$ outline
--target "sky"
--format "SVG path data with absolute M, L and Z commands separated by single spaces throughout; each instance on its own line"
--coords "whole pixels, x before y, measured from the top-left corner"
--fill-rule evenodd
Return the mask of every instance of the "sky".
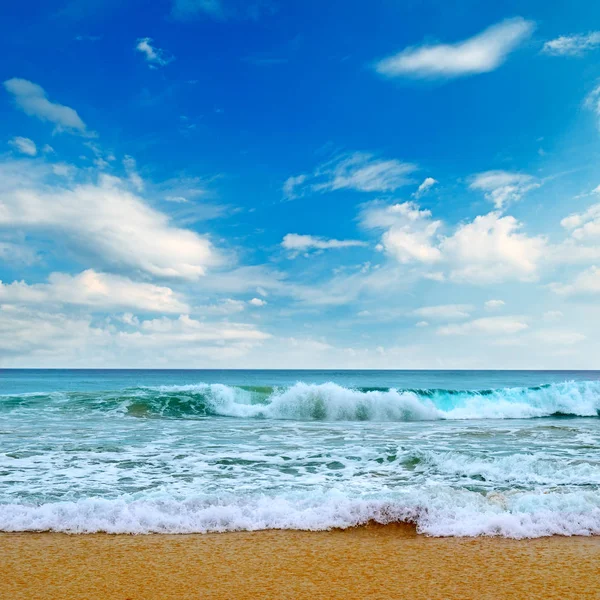
M 0 5 L 0 367 L 205 368 L 598 369 L 600 322 L 600 8 L 599 2 L 434 0 L 154 0 L 31 0 Z

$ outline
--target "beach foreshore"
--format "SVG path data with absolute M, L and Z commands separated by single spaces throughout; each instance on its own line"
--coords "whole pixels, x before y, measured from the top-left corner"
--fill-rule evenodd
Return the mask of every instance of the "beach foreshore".
M 409 525 L 368 526 L 350 529 L 316 532 L 272 530 L 268 531 L 181 535 L 71 535 L 56 533 L 0 533 L 0 599 L 101 600 L 240 599 L 260 598 L 327 599 L 447 599 L 600 598 L 597 576 L 600 568 L 600 537 L 553 537 L 524 540 L 497 538 L 433 538 L 420 535 Z

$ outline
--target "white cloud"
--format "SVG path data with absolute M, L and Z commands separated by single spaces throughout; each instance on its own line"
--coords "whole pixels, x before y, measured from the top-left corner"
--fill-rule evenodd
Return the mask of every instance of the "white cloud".
M 498 170 L 476 174 L 472 179 L 469 188 L 476 190 L 484 191 L 486 199 L 492 202 L 497 209 L 503 209 L 510 203 L 520 200 L 524 194 L 541 186 L 532 176 L 526 174 L 509 172 Z
M 135 48 L 136 50 L 144 55 L 147 62 L 151 68 L 155 68 L 165 66 L 171 62 L 174 58 L 166 53 L 165 51 L 152 45 L 152 38 L 147 37 L 138 39 Z
M 231 340 L 258 341 L 267 339 L 271 336 L 258 330 L 252 325 L 228 322 L 212 323 L 196 320 L 187 315 L 182 315 L 176 319 L 165 317 L 150 320 L 146 320 L 141 323 L 141 331 L 146 335 L 159 335 L 166 340 L 170 338 L 177 343 L 214 342 L 221 342 Z
M 440 335 L 466 335 L 475 334 L 498 335 L 508 335 L 517 333 L 529 328 L 523 317 L 503 316 L 497 317 L 486 317 L 473 320 L 465 323 L 448 325 L 438 328 L 437 333 Z
M 509 280 L 530 281 L 537 279 L 539 265 L 548 247 L 545 237 L 530 237 L 520 231 L 523 225 L 512 216 L 503 216 L 495 212 L 478 216 L 472 221 L 459 224 L 451 235 L 444 237 L 438 233 L 442 226 L 442 221 L 432 219 L 430 210 L 423 210 L 414 202 L 390 205 L 385 205 L 379 202 L 366 204 L 361 214 L 361 224 L 367 228 L 384 230 L 379 247 L 401 263 L 437 264 L 448 271 L 422 274 L 431 279 L 442 281 L 448 278 L 457 282 L 485 284 Z
M 574 213 L 561 220 L 561 226 L 568 230 L 573 238 L 578 241 L 583 241 L 592 238 L 600 237 L 600 204 L 595 204 L 588 207 L 583 213 Z
M 413 310 L 411 314 L 428 319 L 440 319 L 444 320 L 461 319 L 469 318 L 470 314 L 474 306 L 461 304 L 449 304 L 447 305 L 440 305 L 423 307 Z
M 0 228 L 19 229 L 30 231 L 49 231 L 66 237 L 70 242 L 93 256 L 100 265 L 108 264 L 113 267 L 136 269 L 156 276 L 195 279 L 204 274 L 207 267 L 218 263 L 219 259 L 209 240 L 193 231 L 174 226 L 166 215 L 149 206 L 142 198 L 130 192 L 119 178 L 101 175 L 97 182 L 73 183 L 69 180 L 60 185 L 48 185 L 45 180 L 47 173 L 45 165 L 22 164 L 18 161 L 0 163 Z
M 531 35 L 535 26 L 533 22 L 518 17 L 503 21 L 466 40 L 453 44 L 424 45 L 407 48 L 399 53 L 379 61 L 375 66 L 376 71 L 384 76 L 393 77 L 402 76 L 420 78 L 452 78 L 494 71 L 505 61 L 506 57 Z
M 176 318 L 163 317 L 144 321 L 128 313 L 107 322 L 104 318 L 96 324 L 89 316 L 75 317 L 56 312 L 39 311 L 24 306 L 0 305 L 0 360 L 3 365 L 10 364 L 57 367 L 67 364 L 77 366 L 121 367 L 125 366 L 156 367 L 155 365 L 174 366 L 222 365 L 248 354 L 272 336 L 257 329 L 255 325 L 226 321 L 212 322 L 200 321 L 184 314 Z
M 484 304 L 485 308 L 489 310 L 495 310 L 500 308 L 504 306 L 505 302 L 501 300 L 495 299 L 491 299 L 493 300 L 486 301 Z
M 427 210 L 421 210 L 418 205 L 412 202 L 390 205 L 386 205 L 376 202 L 367 205 L 361 215 L 361 221 L 364 226 L 371 229 L 386 229 L 381 238 L 381 245 L 383 249 L 401 263 L 419 262 L 426 263 L 434 263 L 440 261 L 442 257 L 440 250 L 436 246 L 435 236 L 441 225 L 441 221 L 431 221 L 431 212 Z
M 419 199 L 429 191 L 435 184 L 440 183 L 432 177 L 427 177 L 419 186 L 417 190 L 413 195 L 414 199 Z
M 308 176 L 301 174 L 297 176 L 291 176 L 284 182 L 283 189 L 284 198 L 290 200 L 299 197 L 296 191 L 306 180 Z
M 75 133 L 88 137 L 94 135 L 87 130 L 85 124 L 74 109 L 48 100 L 45 90 L 40 86 L 28 80 L 15 78 L 4 81 L 4 87 L 9 93 L 13 94 L 16 105 L 27 114 L 55 124 L 55 131 Z
M 128 155 L 126 155 L 123 160 L 123 164 L 126 172 L 128 176 L 129 180 L 136 190 L 143 191 L 144 187 L 144 182 L 137 170 L 136 162 L 134 158 Z
M 23 281 L 6 284 L 0 283 L 0 303 L 46 306 L 52 304 L 79 305 L 101 310 L 120 308 L 128 308 L 142 311 L 176 313 L 189 312 L 189 307 L 172 289 L 147 283 L 135 282 L 127 278 L 111 274 L 101 273 L 89 269 L 75 276 L 63 273 L 51 273 L 47 283 L 29 285 Z
M 502 216 L 493 212 L 486 215 L 477 216 L 473 221 L 460 225 L 452 235 L 441 242 L 440 249 L 446 259 L 450 264 L 450 278 L 455 281 L 484 284 L 508 280 L 531 281 L 537 278 L 539 264 L 543 257 L 547 244 L 544 237 L 530 237 L 519 231 L 523 225 L 512 216 Z
M 585 100 L 585 107 L 591 110 L 600 118 L 600 84 L 588 94 Z M 599 127 L 600 125 L 600 119 L 599 121 Z
M 34 141 L 26 137 L 16 136 L 9 141 L 9 144 L 15 148 L 19 152 L 31 156 L 36 156 L 37 152 L 37 147 Z
M 588 269 L 578 274 L 571 283 L 564 284 L 562 283 L 553 283 L 549 286 L 556 294 L 568 296 L 573 295 L 600 294 L 600 268 L 593 266 Z
M 586 34 L 581 34 L 565 35 L 546 42 L 543 47 L 542 52 L 551 55 L 581 56 L 590 51 L 595 49 L 600 46 L 600 31 L 594 31 Z
M 262 307 L 266 305 L 267 303 L 268 302 L 263 299 L 257 298 L 252 298 L 249 302 L 249 304 L 255 307 Z
M 546 330 L 541 330 L 535 333 L 535 337 L 545 344 L 556 346 L 568 346 L 576 344 L 585 340 L 586 336 L 578 332 L 566 330 L 558 330 L 548 329 Z
M 430 326 L 428 325 L 430 324 L 426 321 L 420 321 L 416 323 L 415 326 L 416 327 L 421 328 Z
M 349 154 L 344 154 L 319 166 L 311 175 L 300 175 L 288 178 L 283 186 L 284 196 L 288 199 L 296 198 L 311 192 L 327 192 L 348 189 L 363 192 L 392 192 L 399 188 L 412 182 L 410 175 L 417 170 L 417 166 L 411 163 L 407 163 L 394 159 L 380 159 L 369 153 L 356 152 Z
M 225 298 L 218 303 L 200 308 L 196 307 L 194 311 L 216 315 L 228 315 L 243 312 L 246 308 L 246 303 L 243 301 L 230 298 Z
M 336 249 L 352 247 L 360 247 L 367 246 L 367 243 L 359 240 L 343 240 L 329 239 L 308 235 L 302 235 L 291 233 L 285 235 L 281 244 L 283 248 L 289 251 L 291 256 L 295 257 L 300 253 L 307 252 L 311 250 L 317 250 Z

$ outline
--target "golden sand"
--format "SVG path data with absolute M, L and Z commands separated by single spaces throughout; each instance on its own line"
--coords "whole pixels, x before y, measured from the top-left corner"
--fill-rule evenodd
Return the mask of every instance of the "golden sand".
M 572 538 L 556 537 L 522 541 L 482 538 L 429 538 L 418 535 L 409 526 L 369 526 L 350 530 L 325 532 L 270 531 L 199 535 L 165 535 L 131 536 L 126 535 L 0 534 L 0 599 L 5 600 L 82 600 L 259 599 L 469 599 L 571 599 L 600 598 L 600 538 Z

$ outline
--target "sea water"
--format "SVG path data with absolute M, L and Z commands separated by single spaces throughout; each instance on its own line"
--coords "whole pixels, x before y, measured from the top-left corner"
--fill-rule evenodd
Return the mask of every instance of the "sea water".
M 0 531 L 39 531 L 133 533 L 217 532 L 277 528 L 317 530 L 379 522 L 412 522 L 424 534 L 440 536 L 496 535 L 518 538 L 551 535 L 600 535 L 600 372 L 386 371 L 278 371 L 0 370 Z

